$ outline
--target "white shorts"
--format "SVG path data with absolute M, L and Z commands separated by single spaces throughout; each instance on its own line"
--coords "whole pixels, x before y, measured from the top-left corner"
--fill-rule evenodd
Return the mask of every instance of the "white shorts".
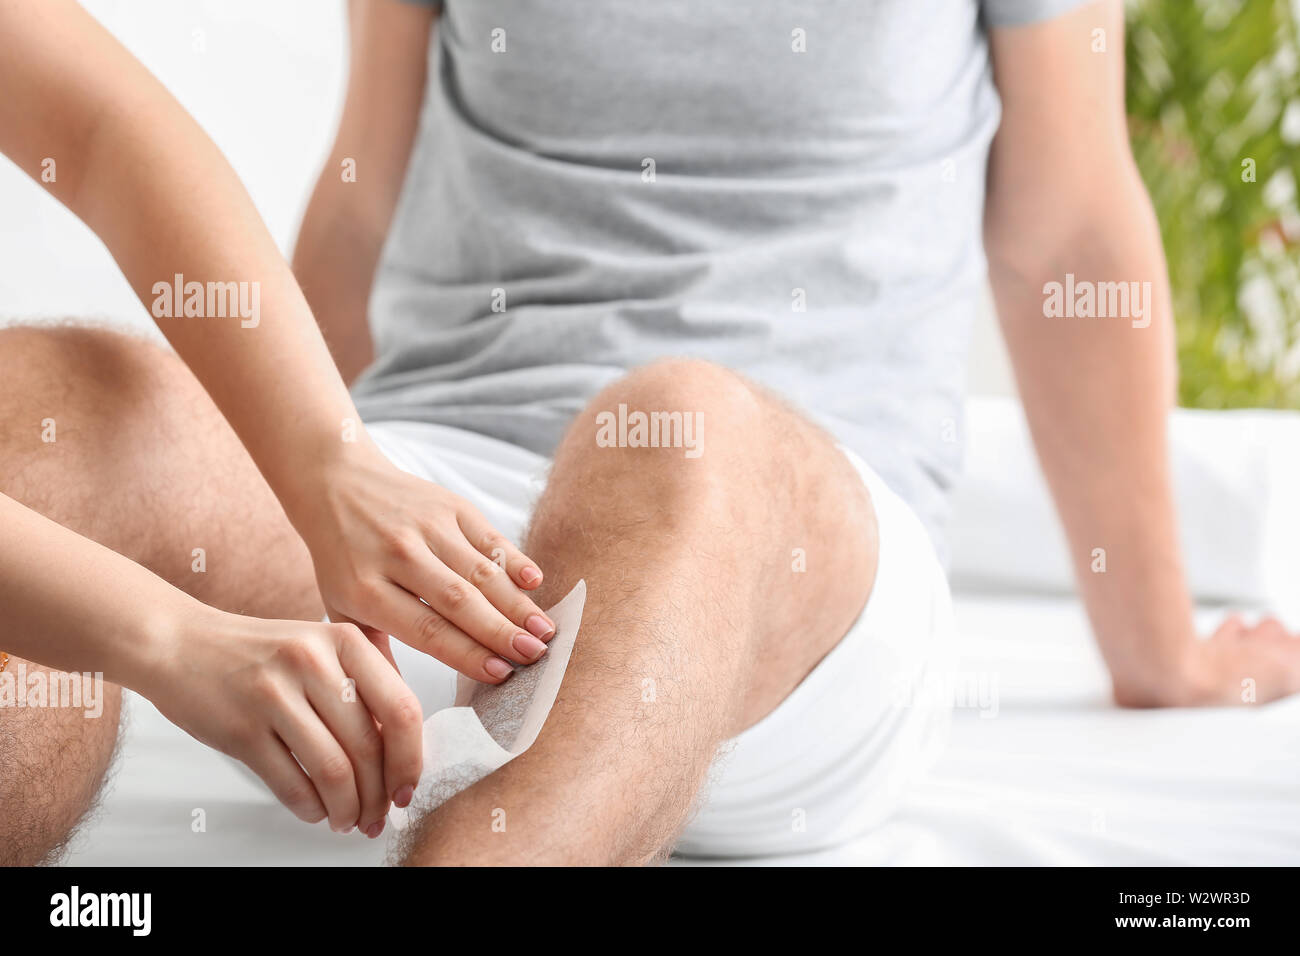
M 721 747 L 695 811 L 674 849 L 681 856 L 731 858 L 802 852 L 835 846 L 870 830 L 891 813 L 905 784 L 938 756 L 946 742 L 951 699 L 946 678 L 952 647 L 952 612 L 946 579 L 924 528 L 912 512 L 860 458 L 845 450 L 870 490 L 879 528 L 879 558 L 875 584 L 862 614 L 839 643 L 772 713 Z M 501 533 L 518 542 L 531 509 L 543 488 L 550 460 L 499 440 L 437 424 L 385 421 L 366 425 L 373 439 L 396 466 L 457 493 L 475 505 Z M 439 661 L 393 641 L 394 653 L 406 681 L 419 697 L 426 716 L 453 704 L 456 672 Z

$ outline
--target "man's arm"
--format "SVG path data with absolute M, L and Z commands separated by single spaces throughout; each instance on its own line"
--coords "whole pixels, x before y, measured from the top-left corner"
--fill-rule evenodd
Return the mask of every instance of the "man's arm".
M 1124 110 L 1122 3 L 1102 0 L 1043 24 L 992 30 L 992 55 L 1005 113 L 990 156 L 984 234 L 994 295 L 1036 448 L 1062 518 L 1081 591 L 1119 703 L 1136 706 L 1239 702 L 1242 679 L 1255 680 L 1261 700 L 1300 690 L 1300 652 L 1273 632 L 1251 636 L 1232 624 L 1209 642 L 1198 642 L 1179 548 L 1165 427 L 1175 394 L 1174 334 L 1167 275 L 1156 218 L 1129 149 Z M 1131 300 L 1125 317 L 1085 318 L 1045 315 L 1046 284 L 1066 282 L 1069 273 L 1077 290 L 1084 283 L 1134 283 L 1151 291 L 1144 316 Z M 1105 549 L 1105 572 L 1093 573 L 1093 551 Z
M 401 189 L 418 126 L 435 8 L 391 0 L 349 0 L 350 68 L 346 101 L 335 141 L 304 215 L 293 256 L 293 268 L 344 380 L 351 383 L 373 358 L 373 349 L 366 317 L 372 281 Z

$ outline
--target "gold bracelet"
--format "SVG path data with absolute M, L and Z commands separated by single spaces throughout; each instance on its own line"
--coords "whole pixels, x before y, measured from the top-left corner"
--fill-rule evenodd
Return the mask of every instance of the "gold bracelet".
M 3 673 L 6 668 L 9 661 L 9 657 L 7 653 L 0 651 L 0 673 Z

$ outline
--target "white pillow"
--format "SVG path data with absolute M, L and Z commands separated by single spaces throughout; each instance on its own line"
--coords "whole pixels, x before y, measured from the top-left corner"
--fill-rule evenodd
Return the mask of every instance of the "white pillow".
M 1242 603 L 1269 608 L 1289 618 L 1300 606 L 1300 426 L 1300 413 L 1268 410 L 1214 411 L 1178 409 L 1171 414 L 1169 437 L 1183 551 L 1191 590 L 1198 601 Z M 971 398 L 967 405 L 966 473 L 954 500 L 951 577 L 955 588 L 1063 592 L 1075 588 L 1064 536 L 1036 459 L 1019 401 L 1009 398 Z

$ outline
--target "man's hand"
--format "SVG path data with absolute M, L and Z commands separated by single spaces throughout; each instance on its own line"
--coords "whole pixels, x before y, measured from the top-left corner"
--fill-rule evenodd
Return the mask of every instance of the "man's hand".
M 324 466 L 314 480 L 319 492 L 308 499 L 307 513 L 290 515 L 311 551 L 321 593 L 332 620 L 355 622 L 387 654 L 387 634 L 438 659 L 477 681 L 499 684 L 518 665 L 532 663 L 545 652 L 545 644 L 554 634 L 554 625 L 523 591 L 539 586 L 543 576 L 534 563 L 493 528 L 480 512 L 453 493 L 400 471 L 371 446 L 359 444 Z
M 297 817 L 312 823 L 327 816 L 334 831 L 347 832 L 358 826 L 372 839 L 382 832 L 390 798 L 400 806 L 409 804 L 422 769 L 422 722 L 419 702 L 384 656 L 353 625 L 255 619 L 222 612 L 195 602 L 185 602 L 186 610 L 159 630 L 150 664 L 132 684 L 169 719 L 197 739 L 245 763 Z
M 1222 706 L 1270 702 L 1300 691 L 1300 636 L 1291 634 L 1276 618 L 1267 618 L 1248 626 L 1237 614 L 1227 618 L 1208 640 L 1193 642 L 1188 649 L 1182 673 L 1164 696 L 1152 697 L 1148 689 L 1127 691 L 1116 685 L 1116 700 L 1123 706 Z

